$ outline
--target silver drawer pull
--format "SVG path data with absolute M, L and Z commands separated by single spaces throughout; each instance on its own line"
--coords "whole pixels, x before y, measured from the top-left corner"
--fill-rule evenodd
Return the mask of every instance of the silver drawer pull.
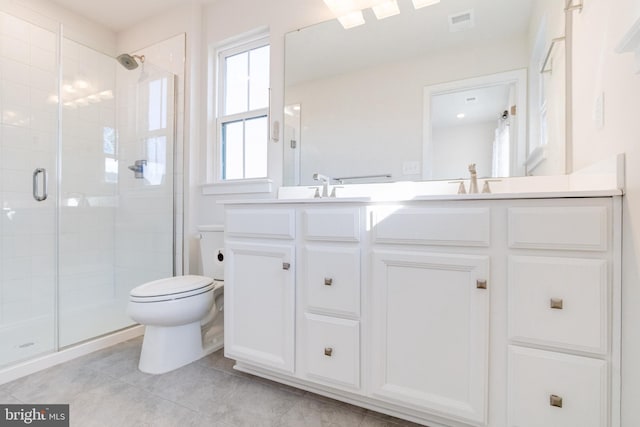
M 325 278 L 324 281 L 324 285 L 327 286 L 332 286 L 333 282 L 333 279 L 331 278 Z
M 550 308 L 553 309 L 558 309 L 562 310 L 563 308 L 563 299 L 557 298 L 551 298 L 550 301 Z
M 563 404 L 563 400 L 562 397 L 555 395 L 550 395 L 550 406 L 559 407 L 557 408 L 562 408 Z
M 282 266 L 283 270 L 289 270 L 291 266 L 290 263 L 284 262 L 283 262 Z
M 476 284 L 477 289 L 487 289 L 487 281 L 485 280 L 478 280 L 477 279 Z
M 330 357 L 332 356 L 333 348 L 329 347 L 326 347 L 324 350 L 324 355 Z

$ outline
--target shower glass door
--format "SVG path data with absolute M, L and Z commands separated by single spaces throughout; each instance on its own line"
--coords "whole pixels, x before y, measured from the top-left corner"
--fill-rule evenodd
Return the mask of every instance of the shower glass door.
M 126 312 L 130 289 L 145 282 L 173 275 L 174 207 L 173 191 L 174 105 L 173 75 L 146 62 L 133 70 L 125 69 L 112 57 L 63 37 L 62 46 L 62 133 L 59 280 L 59 346 L 64 347 L 133 325 Z
M 45 23 L 46 29 L 4 11 L 0 12 L 0 228 L 0 368 L 128 327 L 133 324 L 126 311 L 130 289 L 145 282 L 174 275 L 175 220 L 174 181 L 175 112 L 174 76 L 148 61 L 134 70 L 123 69 L 114 58 L 62 36 L 64 31 L 57 22 Z M 137 162 L 144 166 L 138 175 L 130 169 Z
M 0 279 L 0 367 L 55 350 L 56 254 L 56 234 L 58 115 L 57 33 L 32 24 L 6 13 L 0 12 L 0 145 Z

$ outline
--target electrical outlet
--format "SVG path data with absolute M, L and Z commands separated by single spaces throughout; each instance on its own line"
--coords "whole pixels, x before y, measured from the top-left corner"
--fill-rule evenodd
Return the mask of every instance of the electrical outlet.
M 403 164 L 403 175 L 414 175 L 419 174 L 421 173 L 420 166 L 420 162 L 418 161 L 405 161 Z

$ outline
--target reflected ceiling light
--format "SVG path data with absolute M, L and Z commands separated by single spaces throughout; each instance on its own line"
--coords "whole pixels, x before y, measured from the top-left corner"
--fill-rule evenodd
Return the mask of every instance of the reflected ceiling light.
M 361 10 L 356 10 L 341 16 L 338 16 L 338 20 L 346 30 L 363 24 L 366 22 L 365 21 Z
M 440 2 L 440 0 L 412 0 L 415 9 L 417 9 L 428 6 L 436 4 Z
M 79 80 L 74 81 L 73 86 L 78 89 L 85 89 L 89 87 L 89 83 L 86 80 L 82 79 L 77 79 Z
M 107 90 L 103 91 L 98 94 L 102 99 L 107 100 L 113 99 L 113 91 L 111 90 Z
M 343 16 L 351 12 L 362 9 L 359 4 L 357 4 L 355 0 L 324 0 L 324 2 L 334 15 L 339 16 Z
M 64 84 L 62 87 L 63 90 L 68 93 L 75 93 L 76 91 L 76 89 L 72 86 L 74 85 L 68 84 Z
M 464 113 L 460 113 L 455 116 L 459 119 L 461 119 L 465 117 L 465 114 Z
M 399 14 L 400 12 L 398 5 L 397 0 L 388 0 L 390 1 L 385 1 L 378 4 L 373 5 L 372 9 L 377 19 L 382 19 Z

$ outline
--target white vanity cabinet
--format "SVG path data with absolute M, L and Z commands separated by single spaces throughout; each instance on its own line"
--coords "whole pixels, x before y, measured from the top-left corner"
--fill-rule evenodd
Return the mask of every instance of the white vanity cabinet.
M 361 207 L 324 207 L 320 208 L 304 208 L 299 211 L 299 234 L 298 257 L 300 261 L 297 284 L 298 296 L 298 331 L 297 354 L 298 376 L 306 380 L 358 393 L 360 386 L 360 370 L 361 348 L 360 325 L 361 297 L 361 219 L 363 211 Z
M 492 284 L 489 269 L 490 209 L 486 206 L 429 207 L 417 205 L 412 207 L 390 206 L 372 209 L 371 216 L 373 235 L 371 290 L 371 394 L 378 398 L 417 410 L 484 425 L 487 417 L 487 397 L 489 346 L 489 303 Z
M 559 425 L 566 427 L 607 427 L 619 424 L 619 391 L 620 259 L 620 200 L 604 198 L 569 201 L 555 201 L 521 202 L 507 208 L 508 245 L 508 366 L 508 427 L 528 427 Z
M 239 202 L 226 205 L 225 356 L 237 359 L 237 369 L 432 427 L 620 427 L 620 321 L 621 197 L 509 198 L 489 195 L 460 200 L 416 200 L 401 202 L 375 202 L 332 200 L 288 202 Z
M 290 373 L 294 373 L 295 289 L 295 210 L 289 209 L 247 208 L 226 209 L 225 242 L 225 356 L 267 368 Z

